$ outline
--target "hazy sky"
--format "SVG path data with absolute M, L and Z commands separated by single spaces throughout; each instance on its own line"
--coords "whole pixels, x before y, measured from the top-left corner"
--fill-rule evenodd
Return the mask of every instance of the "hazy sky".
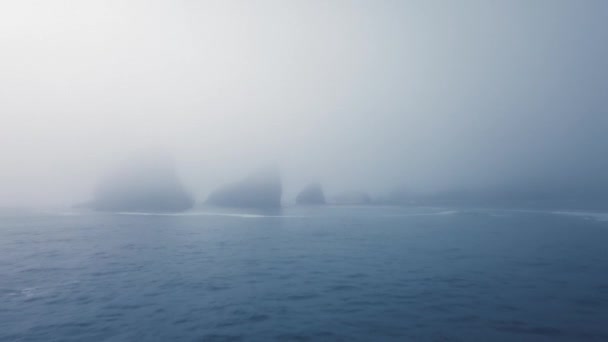
M 351 189 L 380 193 L 398 185 L 424 190 L 517 183 L 540 180 L 562 184 L 608 184 L 608 0 L 352 1 L 194 1 L 114 1 L 4 0 L 0 4 L 0 205 L 65 204 L 86 200 L 101 175 L 132 152 L 150 146 L 165 146 L 174 152 L 185 182 L 201 197 L 220 183 L 241 177 L 264 162 L 280 163 L 288 196 L 310 180 L 320 180 L 330 192 Z

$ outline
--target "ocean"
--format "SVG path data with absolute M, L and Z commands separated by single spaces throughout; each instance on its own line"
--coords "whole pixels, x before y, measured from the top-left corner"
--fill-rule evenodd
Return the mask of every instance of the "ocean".
M 0 341 L 532 341 L 608 341 L 608 215 L 590 213 L 481 209 L 371 207 L 286 208 L 276 212 L 221 211 L 210 209 L 181 214 L 156 215 L 131 213 L 109 214 L 58 211 L 7 213 L 0 215 Z

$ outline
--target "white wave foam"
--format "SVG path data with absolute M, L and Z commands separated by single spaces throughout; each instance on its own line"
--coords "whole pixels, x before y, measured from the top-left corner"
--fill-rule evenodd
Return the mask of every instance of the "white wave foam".
M 452 210 L 450 211 L 444 211 L 436 213 L 434 214 L 437 215 L 452 215 L 460 213 L 461 212 L 456 210 Z
M 139 212 L 129 211 L 122 211 L 108 214 L 115 215 L 140 216 L 172 216 L 179 217 L 202 216 L 216 216 L 242 218 L 250 219 L 259 218 L 314 218 L 333 217 L 332 215 L 328 216 L 320 215 L 278 215 L 258 213 L 228 212 L 216 212 L 198 211 L 174 213 Z M 399 217 L 422 216 L 432 216 L 453 215 L 461 213 L 461 211 L 455 210 L 445 210 L 443 211 L 422 212 L 410 213 L 383 214 L 369 215 L 371 217 Z M 72 211 L 68 212 L 56 212 L 51 214 L 61 216 L 77 216 L 93 214 L 92 212 L 77 212 Z
M 568 211 L 554 211 L 553 214 L 575 216 L 588 218 L 593 219 L 600 221 L 608 221 L 608 213 L 602 212 L 588 212 Z
M 224 216 L 228 217 L 251 218 L 303 218 L 308 216 L 281 215 L 268 215 L 262 214 L 240 213 L 229 213 L 207 212 L 196 212 L 174 213 L 158 213 L 136 212 L 118 212 L 115 214 L 122 215 L 132 215 L 155 216 Z
M 461 213 L 461 211 L 453 210 L 449 211 L 429 212 L 414 213 L 394 214 L 388 215 L 384 215 L 382 216 L 389 217 L 401 217 L 422 216 L 436 216 L 449 215 L 453 215 Z

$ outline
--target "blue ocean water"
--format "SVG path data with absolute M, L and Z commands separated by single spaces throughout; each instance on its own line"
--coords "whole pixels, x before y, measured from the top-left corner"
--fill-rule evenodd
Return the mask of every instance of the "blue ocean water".
M 608 223 L 602 215 L 477 209 L 451 210 L 435 208 L 331 207 L 323 208 L 288 208 L 276 213 L 250 213 L 205 211 L 180 215 L 96 214 L 55 212 L 0 215 L 0 341 L 402 341 L 608 341 Z

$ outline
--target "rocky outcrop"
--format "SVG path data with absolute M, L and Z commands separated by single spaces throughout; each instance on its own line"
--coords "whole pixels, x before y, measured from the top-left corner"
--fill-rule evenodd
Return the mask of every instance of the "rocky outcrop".
M 296 203 L 300 205 L 322 205 L 326 204 L 326 201 L 323 189 L 320 183 L 312 183 L 303 188 L 303 190 L 296 196 Z
M 282 187 L 280 175 L 279 171 L 277 167 L 268 167 L 259 170 L 253 173 L 243 180 L 225 185 L 212 192 L 207 199 L 207 203 L 212 205 L 225 207 L 248 208 L 279 208 L 281 205 Z
M 100 182 L 97 188 L 93 200 L 86 205 L 93 210 L 104 211 L 167 212 L 176 212 L 190 209 L 194 203 L 193 197 L 186 190 L 178 177 L 173 158 L 169 154 L 158 151 L 145 151 L 137 154 L 125 162 Z

